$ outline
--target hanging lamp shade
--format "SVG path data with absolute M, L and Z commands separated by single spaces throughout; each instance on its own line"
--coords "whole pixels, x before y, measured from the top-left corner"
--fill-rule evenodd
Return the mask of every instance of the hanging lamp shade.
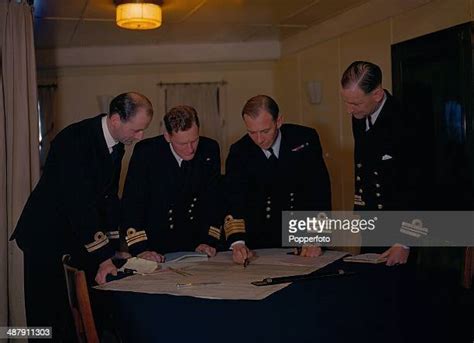
M 116 22 L 118 26 L 126 29 L 137 30 L 146 30 L 158 28 L 162 23 L 162 13 L 161 8 L 158 4 L 143 2 L 132 2 L 128 3 L 121 3 L 116 8 Z

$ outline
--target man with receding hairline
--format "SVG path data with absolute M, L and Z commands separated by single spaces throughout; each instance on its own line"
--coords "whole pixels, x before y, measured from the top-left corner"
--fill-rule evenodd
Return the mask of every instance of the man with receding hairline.
M 26 315 L 28 326 L 53 326 L 53 339 L 58 341 L 67 340 L 64 326 L 69 311 L 67 301 L 63 268 L 61 260 L 63 254 L 70 254 L 74 265 L 86 271 L 91 282 L 95 275 L 96 283 L 105 283 L 105 279 L 108 274 L 116 274 L 117 270 L 112 261 L 116 248 L 111 242 L 118 239 L 118 229 L 120 204 L 117 192 L 124 146 L 143 138 L 144 131 L 152 120 L 153 110 L 150 101 L 140 93 L 131 92 L 118 95 L 111 102 L 109 112 L 71 125 L 59 132 L 52 142 L 42 176 L 28 199 L 11 239 L 15 239 L 24 254 Z
M 277 248 L 282 246 L 281 238 L 282 232 L 281 215 L 284 210 L 304 211 L 331 210 L 331 195 L 328 171 L 322 156 L 322 150 L 317 132 L 312 128 L 291 124 L 283 124 L 283 118 L 275 101 L 267 95 L 258 95 L 248 100 L 241 112 L 248 133 L 231 146 L 226 163 L 226 191 L 228 206 L 224 227 L 227 239 L 233 252 L 233 258 L 236 263 L 244 264 L 253 254 L 251 249 L 266 248 Z M 321 248 L 317 246 L 308 246 L 302 248 L 301 256 L 315 257 L 321 254 Z

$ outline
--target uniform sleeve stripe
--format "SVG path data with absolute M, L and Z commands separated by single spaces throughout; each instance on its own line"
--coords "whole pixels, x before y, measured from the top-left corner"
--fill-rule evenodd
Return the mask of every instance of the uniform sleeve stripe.
M 95 233 L 94 237 L 94 241 L 88 244 L 84 245 L 86 249 L 89 253 L 93 252 L 108 244 L 109 242 L 107 235 L 100 231 Z
M 217 228 L 211 226 L 209 229 L 208 234 L 214 238 L 218 240 L 220 239 L 221 234 L 221 230 Z
M 246 232 L 245 227 L 245 221 L 242 219 L 235 219 L 229 216 L 226 220 L 224 225 L 224 229 L 226 237 L 227 238 L 231 235 L 237 233 L 244 233 Z
M 147 236 L 144 230 L 139 232 L 138 231 L 135 235 L 127 237 L 126 240 L 127 246 L 129 246 L 129 247 L 137 243 L 148 240 L 147 239 Z

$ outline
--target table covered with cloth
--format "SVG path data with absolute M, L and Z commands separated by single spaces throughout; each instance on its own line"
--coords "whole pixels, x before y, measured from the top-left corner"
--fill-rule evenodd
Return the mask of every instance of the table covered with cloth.
M 452 326 L 457 313 L 451 313 L 446 302 L 433 303 L 433 297 L 450 296 L 448 290 L 440 288 L 433 292 L 432 282 L 423 282 L 410 266 L 395 266 L 349 263 L 340 260 L 313 273 L 314 275 L 332 273 L 342 269 L 351 275 L 320 278 L 298 281 L 262 300 L 218 300 L 158 294 L 93 290 L 95 296 L 106 300 L 108 308 L 113 314 L 123 342 L 293 342 L 439 342 L 443 341 L 460 342 L 456 337 L 465 335 Z

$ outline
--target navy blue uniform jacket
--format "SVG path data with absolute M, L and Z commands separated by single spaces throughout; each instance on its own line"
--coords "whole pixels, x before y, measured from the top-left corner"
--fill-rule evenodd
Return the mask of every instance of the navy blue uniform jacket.
M 109 240 L 118 236 L 119 211 L 120 206 L 117 191 L 121 161 L 123 154 L 123 145 L 118 143 L 121 151 L 117 163 L 114 163 L 107 146 L 101 124 L 101 115 L 68 126 L 58 134 L 52 142 L 43 173 L 37 185 L 27 201 L 12 237 L 24 252 L 41 251 L 43 255 L 60 256 L 64 253 L 70 253 L 79 260 L 94 264 L 96 269 L 98 264 L 113 255 L 114 251 Z
M 331 196 L 329 176 L 323 157 L 318 134 L 314 129 L 298 125 L 285 124 L 280 127 L 281 142 L 277 166 L 271 165 L 261 148 L 254 143 L 248 135 L 243 136 L 239 141 L 232 145 L 226 163 L 226 190 L 228 207 L 225 225 L 227 239 L 229 243 L 243 239 L 250 248 L 260 248 L 281 247 L 281 212 L 285 210 L 331 210 Z
M 215 241 L 220 238 L 220 223 L 223 217 L 219 209 L 218 187 L 220 176 L 220 153 L 218 143 L 212 139 L 201 137 L 194 157 L 189 163 L 185 170 L 181 169 L 168 144 L 163 135 L 143 140 L 136 145 L 131 159 L 123 194 L 122 203 L 122 233 L 125 237 L 130 252 L 135 255 L 146 250 L 152 250 L 162 253 L 177 251 L 193 251 L 201 243 L 214 245 Z

